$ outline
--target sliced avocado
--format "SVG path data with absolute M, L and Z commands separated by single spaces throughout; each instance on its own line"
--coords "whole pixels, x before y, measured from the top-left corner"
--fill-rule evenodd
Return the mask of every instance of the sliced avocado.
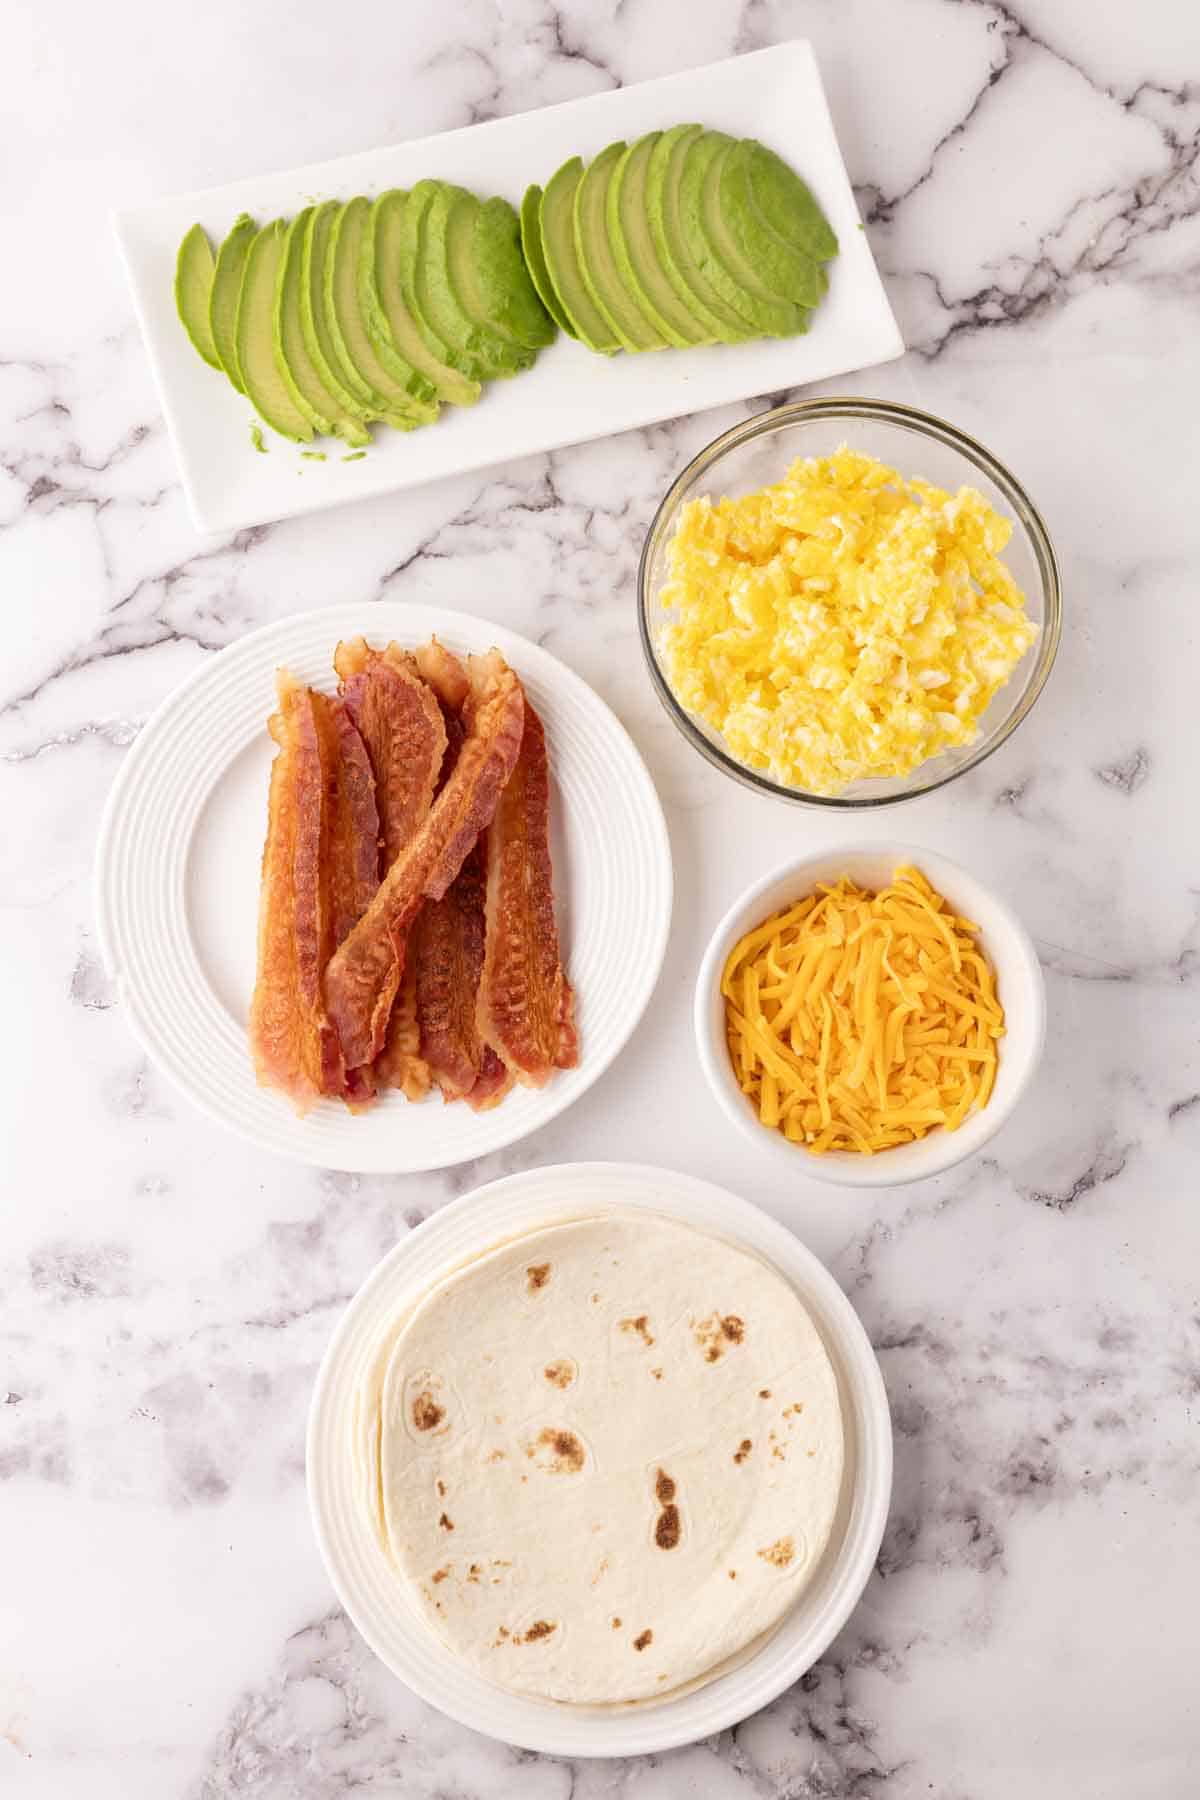
M 681 347 L 711 342 L 714 338 L 679 298 L 658 261 L 645 207 L 646 175 L 650 157 L 661 132 L 648 133 L 629 146 L 614 169 L 608 188 L 606 224 L 615 262 L 624 283 L 668 343 Z
M 690 257 L 680 219 L 680 182 L 689 146 L 704 133 L 701 126 L 687 123 L 664 132 L 651 153 L 646 176 L 646 212 L 658 260 L 679 300 L 694 314 L 716 341 L 731 343 L 744 341 L 758 334 L 746 319 L 726 305 Z
M 369 207 L 362 197 L 340 206 L 332 219 L 326 251 L 324 274 L 324 313 L 329 333 L 338 354 L 339 365 L 357 394 L 394 428 L 405 430 L 435 420 L 439 409 L 430 385 L 399 358 L 387 364 L 378 356 L 368 334 L 361 310 L 358 277 L 362 236 Z
M 536 350 L 550 344 L 556 335 L 554 322 L 541 302 L 522 254 L 519 217 L 511 205 L 498 195 L 478 205 L 474 221 L 473 258 L 478 294 L 486 318 L 515 341 Z
M 485 362 L 470 346 L 471 326 L 456 303 L 447 281 L 445 261 L 445 232 L 446 202 L 442 197 L 443 183 L 424 178 L 411 189 L 404 210 L 401 232 L 401 275 L 406 303 L 430 351 L 442 361 L 476 382 L 491 374 Z M 437 248 L 433 247 L 435 205 Z
M 735 276 L 748 267 L 752 277 L 767 293 L 810 308 L 816 305 L 822 293 L 821 280 L 822 264 L 812 253 L 773 228 L 750 197 L 745 174 L 744 143 L 733 143 L 713 161 L 706 178 L 706 189 L 714 189 L 704 195 L 704 217 L 707 222 L 717 213 L 712 247 Z
M 823 262 L 836 256 L 839 248 L 837 238 L 807 186 L 783 160 L 755 139 L 743 139 L 733 157 L 731 175 L 744 181 L 750 199 L 771 228 L 778 234 Z
M 561 304 L 575 328 L 575 335 L 589 348 L 604 354 L 614 354 L 620 347 L 620 341 L 590 295 L 581 271 L 575 245 L 574 222 L 575 195 L 584 171 L 581 159 L 575 155 L 553 175 L 542 196 L 539 219 L 541 240 L 550 277 Z
M 572 337 L 576 336 L 575 330 L 562 306 L 549 274 L 541 237 L 540 216 L 542 197 L 542 188 L 535 184 L 527 189 L 523 199 L 520 218 L 521 246 L 525 261 L 535 288 L 548 313 L 562 331 Z
M 204 361 L 217 370 L 224 371 L 213 340 L 209 316 L 215 263 L 211 246 L 202 226 L 194 224 L 181 241 L 177 255 L 174 289 L 177 312 L 189 339 Z
M 237 365 L 245 385 L 245 392 L 259 416 L 281 436 L 299 442 L 312 442 L 313 426 L 293 400 L 275 359 L 274 336 L 275 299 L 286 236 L 286 222 L 277 219 L 256 234 L 246 257 L 237 311 L 235 336 Z
M 337 400 L 342 410 L 364 425 L 379 416 L 350 383 L 350 375 L 342 368 L 338 351 L 328 328 L 324 299 L 324 278 L 332 226 L 339 209 L 338 201 L 327 201 L 312 209 L 304 237 L 301 270 L 301 323 L 305 347 L 325 387 Z
M 467 296 L 473 281 L 473 230 L 478 201 L 466 190 L 449 183 L 439 183 L 425 216 L 423 241 L 431 293 L 435 294 L 441 330 L 449 334 L 449 341 L 460 353 L 474 359 L 480 378 L 508 377 L 530 366 L 535 354 L 485 323 L 478 315 L 478 296 L 470 306 Z
M 236 323 L 239 298 L 246 259 L 257 228 L 248 214 L 241 214 L 220 246 L 217 254 L 211 293 L 209 319 L 211 335 L 220 364 L 237 390 L 243 394 L 246 390 L 237 362 Z
M 574 205 L 574 226 L 576 254 L 587 292 L 625 350 L 636 352 L 664 347 L 667 341 L 643 312 L 622 281 L 610 243 L 607 226 L 607 197 L 612 176 L 626 149 L 624 140 L 606 146 L 588 165 L 576 189 Z
M 679 214 L 685 242 L 693 266 L 730 310 L 744 318 L 758 335 L 792 336 L 801 326 L 796 305 L 773 295 L 759 282 L 752 268 L 732 253 L 727 231 L 723 239 L 715 186 L 709 179 L 733 141 L 721 133 L 705 131 L 689 143 L 679 186 Z
M 276 362 L 295 406 L 308 420 L 317 434 L 338 437 L 348 444 L 360 447 L 370 442 L 370 436 L 362 419 L 341 406 L 337 397 L 323 382 L 319 369 L 307 350 L 303 331 L 301 302 L 305 243 L 313 207 L 305 208 L 288 226 L 275 301 L 274 330 Z
M 403 190 L 389 190 L 374 201 L 362 241 L 360 275 L 365 309 L 387 335 L 395 350 L 430 382 L 440 400 L 457 405 L 473 405 L 479 398 L 481 386 L 433 355 L 405 303 L 400 273 L 403 218 L 407 195 Z
M 706 131 L 689 145 L 679 190 L 680 216 L 686 242 L 694 262 L 728 306 L 739 313 L 764 335 L 789 336 L 794 334 L 807 322 L 799 317 L 797 304 L 772 294 L 738 252 L 720 216 L 718 201 L 720 167 L 734 141 L 721 133 Z

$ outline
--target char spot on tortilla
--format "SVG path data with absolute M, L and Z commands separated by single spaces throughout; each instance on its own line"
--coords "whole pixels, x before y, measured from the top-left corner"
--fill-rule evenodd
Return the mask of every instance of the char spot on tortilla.
M 653 1378 L 658 1381 L 662 1381 L 664 1372 L 662 1368 L 655 1368 L 651 1370 Z
M 771 1398 L 771 1390 L 763 1388 L 765 1389 L 759 1390 L 759 1397 L 763 1399 L 767 1399 Z
M 444 1511 L 443 1511 L 439 1517 L 438 1523 L 441 1528 L 448 1531 L 453 1531 L 455 1528 L 453 1523 Z
M 664 1507 L 658 1518 L 655 1531 L 655 1542 L 660 1549 L 668 1550 L 678 1546 L 681 1534 L 681 1521 L 678 1507 L 672 1503 Z
M 613 1616 L 611 1623 L 613 1629 L 615 1630 L 621 1628 L 622 1621 L 619 1616 Z
M 624 1333 L 635 1333 L 639 1336 L 646 1347 L 652 1346 L 656 1340 L 649 1328 L 648 1315 L 644 1313 L 633 1317 L 621 1319 L 619 1329 Z
M 745 1461 L 752 1449 L 752 1441 L 747 1438 L 742 1440 L 737 1451 L 734 1453 L 733 1460 L 738 1466 Z
M 497 1447 L 490 1452 L 486 1460 L 489 1464 L 493 1464 L 505 1458 L 505 1453 L 503 1449 Z
M 439 1478 L 436 1482 L 436 1489 L 439 1497 L 444 1497 L 447 1490 L 444 1482 Z
M 636 1651 L 642 1651 L 652 1643 L 653 1639 L 653 1634 L 650 1629 L 646 1629 L 639 1634 L 633 1641 L 633 1646 Z
M 744 1341 L 746 1328 L 743 1320 L 739 1316 L 713 1313 L 698 1321 L 692 1321 L 693 1335 L 707 1362 L 714 1363 L 720 1359 L 731 1345 L 739 1345 Z
M 529 1292 L 535 1292 L 543 1288 L 549 1280 L 552 1265 L 548 1262 L 531 1265 L 527 1268 L 527 1283 Z
M 514 1641 L 521 1643 L 531 1643 L 546 1639 L 557 1629 L 557 1623 L 540 1619 L 533 1622 L 524 1633 Z
M 560 1359 L 545 1366 L 542 1373 L 547 1382 L 560 1389 L 564 1389 L 571 1385 L 575 1377 L 575 1369 L 573 1363 L 568 1359 Z
M 474 1583 L 478 1583 L 481 1575 L 481 1566 L 477 1563 L 473 1563 L 469 1566 L 468 1575 L 468 1580 Z
M 655 1488 L 656 1497 L 662 1506 L 674 1500 L 676 1495 L 676 1482 L 663 1469 L 659 1468 L 656 1473 Z
M 436 1584 L 440 1583 L 448 1577 L 450 1572 L 449 1567 L 445 1566 L 435 1571 L 432 1576 L 432 1581 Z
M 435 1429 L 445 1417 L 445 1409 L 436 1403 L 431 1392 L 426 1389 L 413 1398 L 411 1411 L 413 1422 L 417 1430 L 423 1432 Z
M 777 1568 L 786 1568 L 792 1562 L 795 1553 L 793 1539 L 789 1536 L 785 1536 L 757 1552 L 759 1557 Z
M 585 1466 L 586 1452 L 580 1439 L 571 1431 L 553 1427 L 544 1427 L 534 1443 L 526 1447 L 526 1456 L 532 1459 L 537 1458 L 539 1467 L 550 1473 L 577 1473 Z
M 728 1571 L 728 1575 L 731 1580 L 737 1579 L 737 1571 L 732 1569 Z

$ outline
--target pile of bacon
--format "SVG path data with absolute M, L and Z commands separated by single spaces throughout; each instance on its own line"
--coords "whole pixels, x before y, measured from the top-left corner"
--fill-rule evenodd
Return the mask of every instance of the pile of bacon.
M 257 979 L 250 1015 L 250 1041 L 259 1082 L 285 1092 L 301 1114 L 320 1097 L 337 1097 L 357 1111 L 389 1087 L 420 1100 L 435 1083 L 446 1100 L 464 1099 L 476 1111 L 496 1105 L 516 1082 L 536 1087 L 578 1060 L 573 994 L 563 972 L 555 920 L 549 840 L 549 775 L 544 730 L 518 679 L 497 650 L 462 663 L 435 640 L 413 654 L 393 644 L 380 653 L 359 639 L 339 644 L 333 662 L 340 682 L 336 697 L 307 688 L 281 670 L 270 731 L 278 747 L 272 768 L 260 906 Z

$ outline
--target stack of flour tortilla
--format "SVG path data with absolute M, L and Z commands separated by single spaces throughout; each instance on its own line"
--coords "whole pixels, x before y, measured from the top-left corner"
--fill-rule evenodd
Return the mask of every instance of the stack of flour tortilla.
M 776 1627 L 815 1575 L 835 1521 L 843 1474 L 843 1432 L 836 1377 L 816 1328 L 790 1285 L 769 1265 L 718 1238 L 655 1214 L 619 1211 L 547 1226 L 491 1249 L 435 1286 L 381 1341 L 359 1395 L 357 1452 L 364 1495 L 385 1549 L 418 1613 L 463 1662 L 503 1689 L 564 1704 L 609 1705 L 659 1701 L 722 1673 Z

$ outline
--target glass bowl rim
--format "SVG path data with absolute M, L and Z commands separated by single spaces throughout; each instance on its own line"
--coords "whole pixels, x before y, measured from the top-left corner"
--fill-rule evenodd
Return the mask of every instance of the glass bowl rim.
M 1014 474 L 976 439 L 945 420 L 904 403 L 854 396 L 826 396 L 766 409 L 720 434 L 691 458 L 661 499 L 645 536 L 638 567 L 638 619 L 640 639 L 653 686 L 662 705 L 682 735 L 706 760 L 744 786 L 797 805 L 850 812 L 894 805 L 932 793 L 980 765 L 1006 742 L 1028 715 L 1046 684 L 1060 644 L 1063 608 L 1059 565 L 1050 535 L 1038 509 Z M 998 487 L 1030 538 L 1042 585 L 1045 614 L 1038 640 L 1037 659 L 1023 695 L 1007 717 L 954 768 L 896 794 L 860 796 L 820 795 L 783 785 L 741 763 L 701 731 L 677 699 L 660 666 L 648 621 L 654 597 L 648 592 L 650 559 L 685 488 L 735 449 L 793 423 L 836 418 L 870 420 L 903 427 L 954 450 L 981 471 Z

